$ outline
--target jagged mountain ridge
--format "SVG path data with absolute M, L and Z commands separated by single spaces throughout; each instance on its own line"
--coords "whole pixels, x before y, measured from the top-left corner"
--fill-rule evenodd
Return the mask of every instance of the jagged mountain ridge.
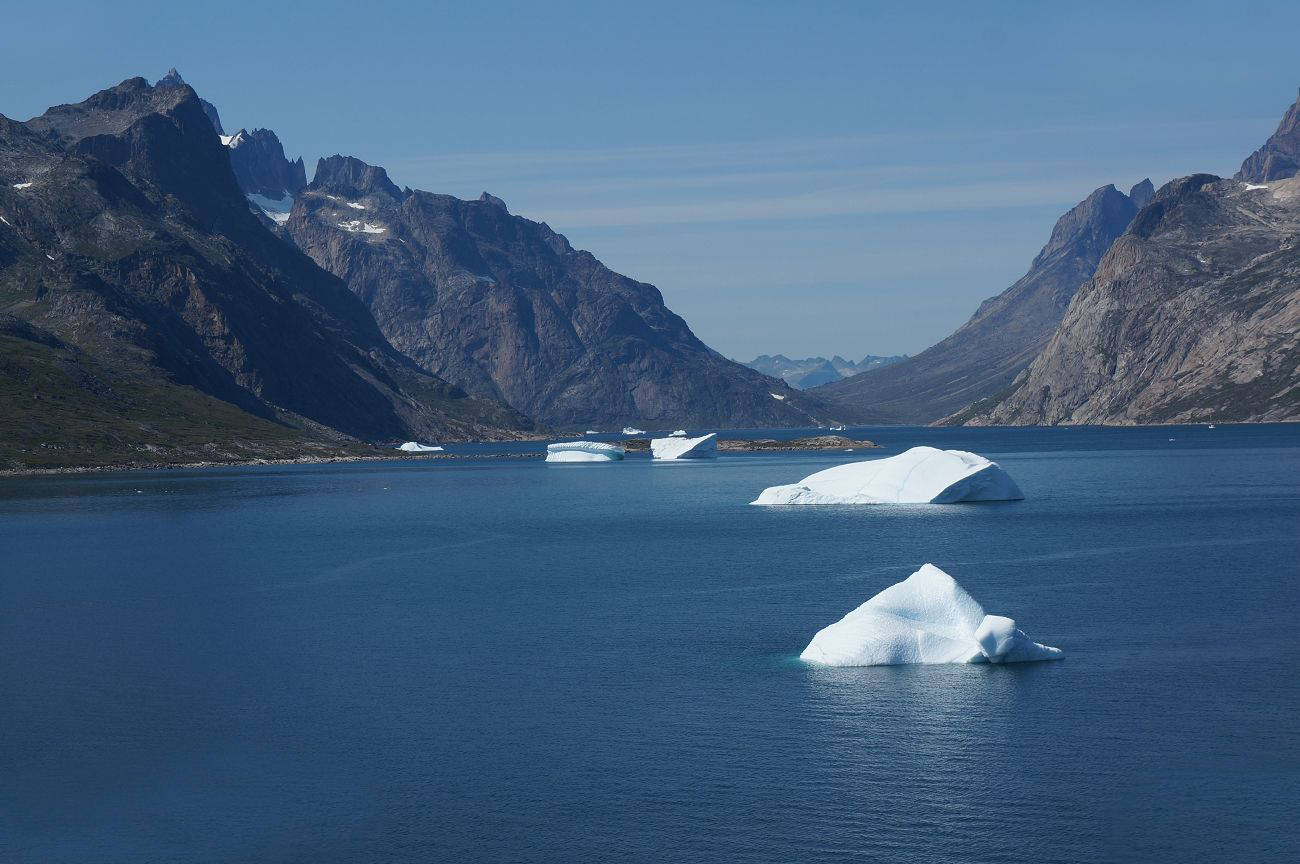
M 876 412 L 892 423 L 928 423 L 949 415 L 974 401 L 1002 390 L 1032 361 L 1050 337 L 1078 288 L 1090 277 L 1112 242 L 1123 232 L 1138 210 L 1135 200 L 1146 201 L 1153 190 L 1149 178 L 1134 186 L 1128 196 L 1109 185 L 1099 188 L 1057 220 L 1048 241 L 1032 263 L 1028 272 L 1004 292 L 983 302 L 971 318 L 955 332 L 927 350 L 900 362 L 815 388 L 811 393 L 855 410 Z
M 868 355 L 861 361 L 857 363 L 836 355 L 829 360 L 821 356 L 798 359 L 792 359 L 782 354 L 772 355 L 761 355 L 743 365 L 767 375 L 780 378 L 793 387 L 804 390 L 904 360 L 906 356 L 884 356 Z
M 60 363 L 80 356 L 102 369 L 162 388 L 185 387 L 227 403 L 265 421 L 374 440 L 402 437 L 479 437 L 527 423 L 503 406 L 477 400 L 421 370 L 387 344 L 368 311 L 343 284 L 264 229 L 252 215 L 210 119 L 192 88 L 170 81 L 156 87 L 137 77 L 73 105 L 57 106 L 24 124 L 0 117 L 0 310 L 25 324 L 41 338 L 11 342 L 13 346 L 40 345 L 47 335 L 67 350 Z M 10 383 L 8 392 L 25 393 L 21 381 Z
M 321 159 L 312 182 L 296 200 L 285 230 L 319 265 L 343 278 L 368 305 L 390 341 L 426 369 L 479 395 L 496 397 L 542 422 L 564 428 L 634 425 L 651 428 L 819 425 L 844 415 L 776 380 L 728 360 L 701 343 L 682 319 L 668 310 L 658 289 L 611 271 L 588 252 L 575 249 L 549 226 L 511 214 L 502 200 L 486 193 L 473 202 L 427 192 L 398 189 L 382 168 L 348 157 Z

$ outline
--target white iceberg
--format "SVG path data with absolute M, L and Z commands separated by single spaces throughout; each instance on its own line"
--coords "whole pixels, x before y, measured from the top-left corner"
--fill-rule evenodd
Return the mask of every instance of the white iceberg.
M 593 430 L 589 429 L 584 432 L 585 435 L 593 435 L 604 434 L 597 430 Z
M 715 458 L 717 454 L 716 433 L 712 433 L 696 438 L 685 437 L 675 432 L 671 437 L 651 439 L 652 458 L 660 460 Z
M 420 453 L 442 451 L 444 447 L 427 445 L 412 441 L 401 444 L 397 449 L 404 452 Z
M 625 454 L 624 448 L 618 445 L 600 442 L 582 441 L 573 441 L 548 444 L 546 462 L 600 462 L 622 460 Z
M 630 436 L 637 435 L 642 435 L 646 434 L 646 430 L 638 429 L 631 427 L 624 427 L 621 434 Z
M 684 437 L 688 435 L 687 431 L 683 429 L 672 431 L 669 436 L 676 437 Z
M 838 621 L 818 632 L 799 657 L 806 662 L 834 666 L 872 666 L 876 665 L 1004 662 L 1021 662 L 1062 658 L 1062 650 L 1033 642 L 1007 617 L 986 614 L 981 606 L 951 576 L 929 562 L 906 579 L 885 589 Z
M 1012 478 L 996 463 L 974 453 L 918 446 L 892 457 L 839 465 L 811 475 L 797 483 L 766 488 L 752 505 L 921 503 L 950 503 L 984 501 L 1021 500 L 1024 496 Z

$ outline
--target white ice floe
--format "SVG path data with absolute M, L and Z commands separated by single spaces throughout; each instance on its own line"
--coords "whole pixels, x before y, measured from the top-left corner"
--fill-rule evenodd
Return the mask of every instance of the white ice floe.
M 339 227 L 352 233 L 358 233 L 377 234 L 385 232 L 387 228 L 383 226 L 359 220 L 349 220 L 337 223 Z
M 417 453 L 442 451 L 444 447 L 421 444 L 413 441 L 402 443 L 397 449 L 401 451 Z
M 550 443 L 547 448 L 546 462 L 600 462 L 622 460 L 625 454 L 624 448 L 618 445 L 600 442 L 580 441 Z
M 675 433 L 671 437 L 651 439 L 652 458 L 659 460 L 713 458 L 717 456 L 716 433 L 710 433 L 701 437 L 691 438 Z
M 674 431 L 670 433 L 670 436 L 677 437 L 684 437 L 688 434 L 686 430 L 680 429 Z
M 806 662 L 834 666 L 872 666 L 876 665 L 1005 662 L 1061 659 L 1062 650 L 1033 642 L 1010 618 L 988 614 L 951 576 L 929 562 L 906 579 L 885 589 L 838 621 L 818 632 L 799 657 Z
M 1267 189 L 1269 188 L 1267 184 L 1255 184 L 1245 183 L 1245 190 L 1254 190 Z
M 622 430 L 622 434 L 627 435 L 642 435 L 646 434 L 646 430 L 636 429 L 632 427 L 624 427 Z
M 919 446 L 892 457 L 839 465 L 813 474 L 794 484 L 770 487 L 764 490 L 752 504 L 760 505 L 829 504 L 904 504 L 1018 500 L 1024 497 L 1014 480 L 996 463 L 974 453 Z
M 346 202 L 346 206 L 354 209 L 363 210 L 367 209 L 366 205 L 356 202 Z
M 786 397 L 783 395 L 775 393 L 768 393 L 772 398 L 779 401 L 784 401 Z
M 19 190 L 25 189 L 33 185 L 32 181 L 27 181 L 19 183 L 12 184 L 12 188 Z

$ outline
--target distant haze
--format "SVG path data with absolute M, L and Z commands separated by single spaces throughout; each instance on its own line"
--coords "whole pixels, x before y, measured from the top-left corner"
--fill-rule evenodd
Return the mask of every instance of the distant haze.
M 1125 190 L 1146 175 L 1160 183 L 1195 170 L 1228 175 L 1269 135 L 1300 81 L 1294 53 L 1267 44 L 1300 25 L 1300 5 L 1107 3 L 994 10 L 968 4 L 927 4 L 897 10 L 854 4 L 671 4 L 617 9 L 598 4 L 490 9 L 436 4 L 358 15 L 356 3 L 316 2 L 309 13 L 234 0 L 204 9 L 150 1 L 124 9 L 99 3 L 18 4 L 4 13 L 9 39 L 0 58 L 0 114 L 23 119 L 138 74 L 154 79 L 172 66 L 220 109 L 227 128 L 270 126 L 312 172 L 317 156 L 339 152 L 386 166 L 396 183 L 470 198 L 489 190 L 520 214 L 542 220 L 622 273 L 654 283 L 703 340 L 728 357 L 782 353 L 792 357 L 914 354 L 954 330 L 980 303 L 1022 275 L 1060 213 L 1106 182 Z

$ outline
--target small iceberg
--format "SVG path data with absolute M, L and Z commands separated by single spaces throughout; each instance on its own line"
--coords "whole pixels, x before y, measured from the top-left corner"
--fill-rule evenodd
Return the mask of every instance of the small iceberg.
M 573 441 L 548 444 L 546 462 L 601 462 L 623 460 L 626 452 L 622 446 L 607 443 L 584 441 Z
M 584 435 L 594 435 L 603 434 L 598 430 L 594 430 L 588 429 L 590 430 L 585 430 Z
M 1021 500 L 1024 496 L 1012 478 L 996 463 L 974 453 L 918 446 L 892 457 L 839 465 L 810 475 L 797 483 L 766 488 L 752 503 L 756 505 L 835 504 L 905 504 Z
M 623 435 L 631 436 L 647 434 L 646 430 L 631 428 L 633 427 L 625 427 L 621 430 Z
M 442 451 L 444 447 L 427 445 L 412 441 L 401 444 L 397 449 L 404 452 L 408 452 L 417 453 Z
M 1008 617 L 988 614 L 950 575 L 928 562 L 906 579 L 885 589 L 838 621 L 818 632 L 799 657 L 804 661 L 828 666 L 858 666 L 959 663 L 999 663 L 1062 659 L 1062 650 L 1031 641 Z
M 683 429 L 679 429 L 672 432 L 670 434 L 671 437 L 684 437 L 688 435 L 687 431 Z
M 657 460 L 715 458 L 717 454 L 717 445 L 716 432 L 695 438 L 684 437 L 685 433 L 674 432 L 671 437 L 651 439 L 652 457 Z

